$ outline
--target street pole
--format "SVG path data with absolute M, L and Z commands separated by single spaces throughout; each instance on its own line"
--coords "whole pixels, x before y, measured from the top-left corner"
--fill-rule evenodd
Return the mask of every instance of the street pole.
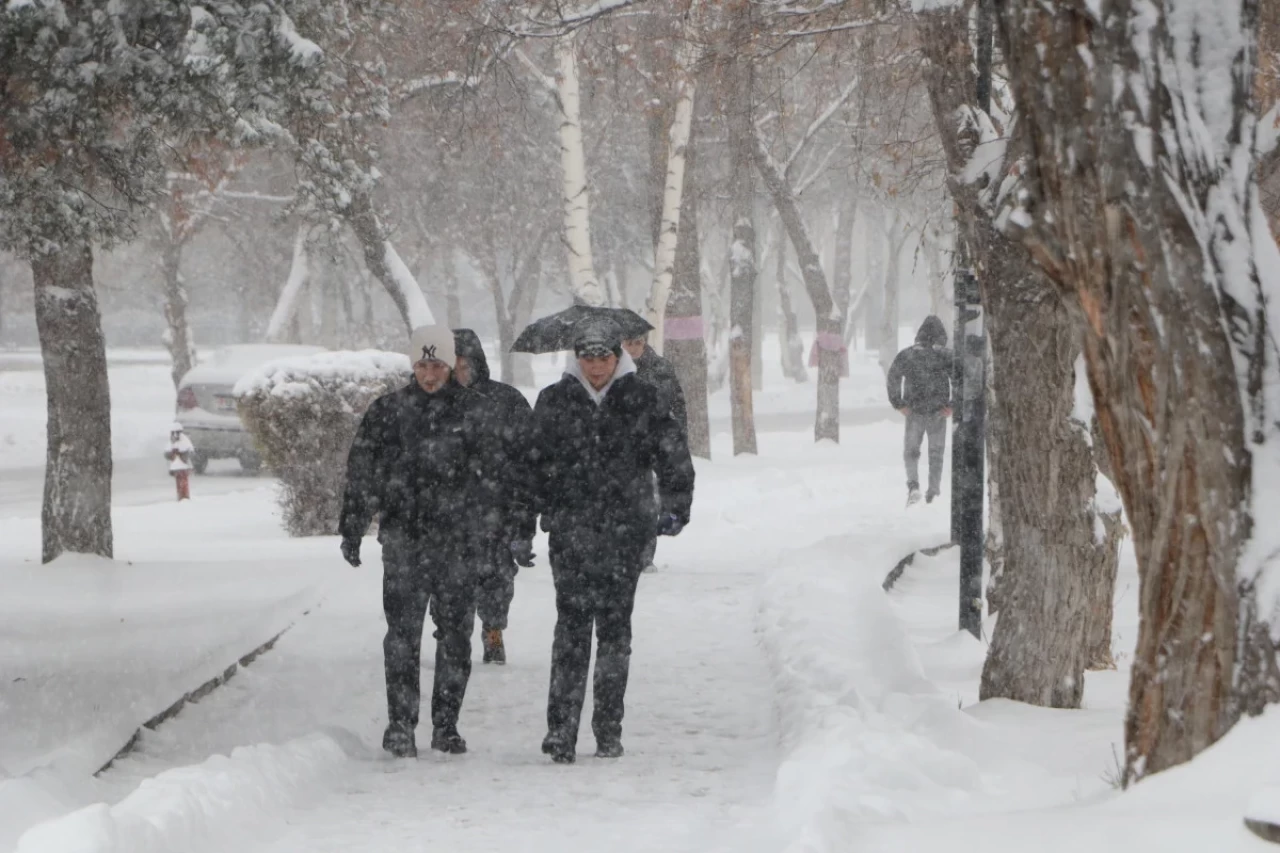
M 959 627 L 980 637 L 982 612 L 982 581 L 984 558 L 985 424 L 986 343 L 980 292 L 976 278 L 970 269 L 957 270 L 955 282 L 956 331 L 954 357 L 954 415 L 952 461 L 952 539 L 960 545 Z

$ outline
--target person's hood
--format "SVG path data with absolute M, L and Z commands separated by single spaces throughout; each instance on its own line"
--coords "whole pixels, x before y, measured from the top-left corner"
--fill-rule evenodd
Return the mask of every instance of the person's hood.
M 471 329 L 454 329 L 454 334 L 456 354 L 467 358 L 471 363 L 473 378 L 473 383 L 489 380 L 491 375 L 489 367 L 478 335 Z
M 636 365 L 630 354 L 623 350 L 614 374 L 606 385 L 599 391 L 593 388 L 583 373 L 577 359 L 572 359 L 563 375 L 577 379 L 597 406 L 601 405 L 605 397 L 612 386 L 619 378 L 637 372 Z
M 923 346 L 938 347 L 946 347 L 948 340 L 946 329 L 941 319 L 931 314 L 923 321 L 916 335 L 916 344 Z

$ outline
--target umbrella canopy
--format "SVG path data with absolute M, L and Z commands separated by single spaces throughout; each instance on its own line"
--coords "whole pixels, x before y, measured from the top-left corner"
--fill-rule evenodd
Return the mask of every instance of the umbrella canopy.
M 538 354 L 571 350 L 579 330 L 590 321 L 606 317 L 618 325 L 624 339 L 643 336 L 653 328 L 643 317 L 629 309 L 574 305 L 566 309 L 533 322 L 523 330 L 512 346 L 511 351 Z

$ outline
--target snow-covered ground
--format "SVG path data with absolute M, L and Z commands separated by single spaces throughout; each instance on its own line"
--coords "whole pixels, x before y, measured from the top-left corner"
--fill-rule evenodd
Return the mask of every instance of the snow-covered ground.
M 947 539 L 946 504 L 904 509 L 900 420 L 846 418 L 840 446 L 811 444 L 812 386 L 786 386 L 773 375 L 761 411 L 778 413 L 778 428 L 761 433 L 760 456 L 732 458 L 724 430 L 717 430 L 713 462 L 700 461 L 693 523 L 679 538 L 661 542 L 658 574 L 644 576 L 638 598 L 623 760 L 592 760 L 587 726 L 575 767 L 553 766 L 541 753 L 554 605 L 542 538 L 538 565 L 519 574 L 505 668 L 476 666 L 460 723 L 470 754 L 391 762 L 377 749 L 385 717 L 381 663 L 382 621 L 376 543 L 359 571 L 341 564 L 333 539 L 288 540 L 278 529 L 269 481 L 243 480 L 234 495 L 205 495 L 179 506 L 166 494 L 116 510 L 118 561 L 110 568 L 74 560 L 38 570 L 38 531 L 34 517 L 0 520 L 0 579 L 13 596 L 0 605 L 0 848 L 33 853 L 108 851 L 418 851 L 673 850 L 796 851 L 1253 850 L 1264 845 L 1242 827 L 1244 813 L 1275 814 L 1280 768 L 1267 759 L 1280 730 L 1277 714 L 1247 722 L 1190 766 L 1156 776 L 1123 795 L 1113 789 L 1135 620 L 1136 581 L 1128 554 L 1117 590 L 1116 671 L 1089 674 L 1083 711 L 1054 711 L 975 700 L 984 645 L 956 629 L 957 554 L 915 560 L 888 595 L 880 588 L 885 575 L 906 553 Z M 87 775 L 95 736 L 99 752 L 185 689 L 291 623 L 273 650 L 154 731 L 144 731 L 136 749 L 95 779 Z M 880 375 L 856 357 L 845 400 L 875 400 Z M 49 758 L 78 755 L 78 770 Z M 550 359 L 538 378 L 556 375 Z

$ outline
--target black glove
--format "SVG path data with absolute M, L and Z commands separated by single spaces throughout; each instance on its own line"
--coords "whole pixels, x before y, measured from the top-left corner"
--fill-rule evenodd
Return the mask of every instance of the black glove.
M 657 534 L 661 536 L 677 536 L 686 524 L 674 514 L 665 514 L 659 518 L 657 526 Z
M 353 567 L 359 567 L 361 563 L 360 555 L 361 539 L 353 537 L 343 538 L 341 545 L 341 551 L 344 559 Z
M 517 565 L 523 567 L 530 567 L 534 566 L 534 559 L 537 555 L 533 552 L 532 545 L 532 540 L 516 540 L 509 543 L 509 549 Z

